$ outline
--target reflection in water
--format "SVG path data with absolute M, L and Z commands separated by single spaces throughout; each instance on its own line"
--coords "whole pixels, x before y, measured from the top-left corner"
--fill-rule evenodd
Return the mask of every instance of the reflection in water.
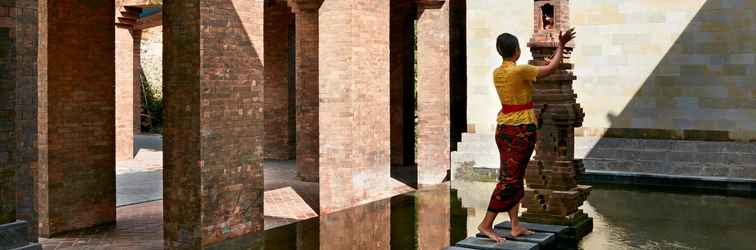
M 450 244 L 450 192 L 448 183 L 436 186 L 423 188 L 416 192 L 401 195 L 329 214 L 313 219 L 268 230 L 265 234 L 265 249 L 358 249 L 362 250 L 381 249 L 442 249 Z
M 476 227 L 482 218 L 494 183 L 454 181 L 451 191 L 448 185 L 437 186 L 379 201 L 266 231 L 266 249 L 402 249 L 439 249 L 477 233 Z M 689 194 L 658 190 L 652 191 L 636 189 L 626 186 L 616 188 L 595 185 L 588 201 L 581 208 L 594 219 L 594 231 L 580 242 L 580 248 L 588 250 L 659 249 L 756 249 L 756 199 L 716 195 Z M 499 216 L 498 221 L 506 220 L 506 216 Z

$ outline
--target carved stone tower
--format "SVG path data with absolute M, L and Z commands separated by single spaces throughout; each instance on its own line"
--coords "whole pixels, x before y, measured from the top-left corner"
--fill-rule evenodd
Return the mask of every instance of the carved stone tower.
M 571 84 L 577 79 L 573 72 L 573 65 L 570 61 L 570 54 L 575 45 L 571 41 L 566 47 L 567 52 L 557 71 L 550 76 L 538 79 L 535 85 L 534 101 L 536 105 L 536 112 L 540 121 L 540 127 L 534 160 L 530 161 L 526 174 L 526 192 L 522 203 L 527 210 L 522 216 L 522 221 L 544 224 L 553 224 L 569 226 L 574 232 L 575 239 L 580 239 L 592 230 L 592 219 L 578 208 L 586 199 L 591 190 L 590 186 L 577 185 L 577 176 L 584 172 L 582 160 L 574 159 L 574 128 L 582 126 L 584 115 L 581 107 L 576 101 L 576 96 Z M 552 56 L 558 46 L 559 32 L 569 30 L 569 0 L 535 0 L 534 34 L 528 44 L 534 58 L 528 64 L 540 66 L 547 64 L 548 57 Z

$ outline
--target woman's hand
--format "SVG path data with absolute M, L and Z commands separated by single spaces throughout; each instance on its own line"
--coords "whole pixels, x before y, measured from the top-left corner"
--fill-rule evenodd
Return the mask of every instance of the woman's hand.
M 560 30 L 559 39 L 559 46 L 562 48 L 564 48 L 567 43 L 574 39 L 576 34 L 574 30 L 574 28 L 571 28 L 565 32 L 561 32 Z
M 542 66 L 538 68 L 538 77 L 543 77 L 551 74 L 555 72 L 562 60 L 562 59 L 566 44 L 575 38 L 575 33 L 574 28 L 571 28 L 565 32 L 560 31 L 559 38 L 559 46 L 556 50 L 554 55 L 546 61 L 548 62 L 546 66 Z

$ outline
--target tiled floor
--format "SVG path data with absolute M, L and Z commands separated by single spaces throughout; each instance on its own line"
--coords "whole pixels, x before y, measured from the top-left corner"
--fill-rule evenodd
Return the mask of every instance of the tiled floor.
M 79 231 L 62 235 L 47 239 L 45 238 L 40 238 L 40 242 L 44 249 L 156 249 L 163 249 L 162 208 L 162 201 L 151 202 L 121 207 L 117 208 L 117 224 Z

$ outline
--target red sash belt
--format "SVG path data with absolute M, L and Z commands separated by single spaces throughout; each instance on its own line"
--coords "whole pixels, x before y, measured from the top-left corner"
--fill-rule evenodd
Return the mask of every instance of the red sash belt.
M 502 105 L 501 113 L 505 114 L 517 112 L 534 108 L 534 104 L 532 101 L 526 104 L 516 105 Z

